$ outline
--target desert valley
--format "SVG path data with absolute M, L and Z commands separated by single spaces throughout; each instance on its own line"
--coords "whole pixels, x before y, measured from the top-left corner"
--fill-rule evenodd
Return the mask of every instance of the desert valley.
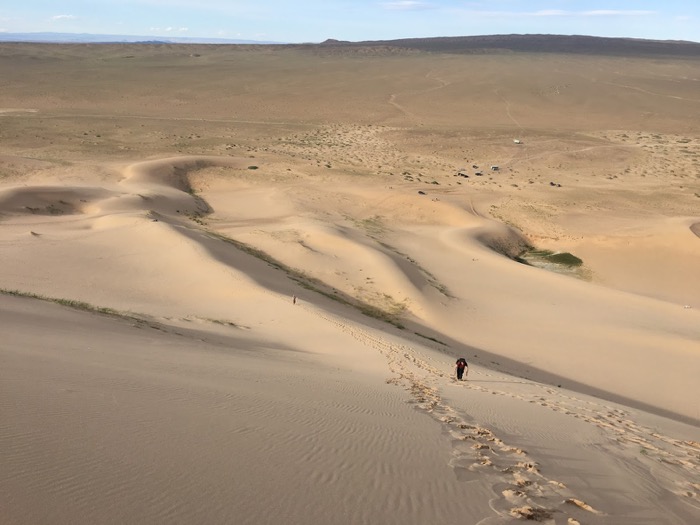
M 552 524 L 691 524 L 700 519 L 700 53 L 672 47 L 560 49 L 538 40 L 532 49 L 511 48 L 506 40 L 470 49 L 455 41 L 341 43 L 296 46 L 151 44 L 0 44 L 0 241 L 3 251 L 0 278 L 0 515 L 6 524 L 274 524 L 500 524 L 531 520 Z M 453 365 L 459 356 L 470 362 L 467 381 L 455 381 Z

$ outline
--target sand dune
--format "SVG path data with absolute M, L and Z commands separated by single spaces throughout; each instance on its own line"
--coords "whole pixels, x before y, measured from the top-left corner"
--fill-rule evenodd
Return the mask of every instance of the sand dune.
M 522 55 L 461 56 L 408 53 L 337 54 L 339 49 L 206 48 L 195 58 L 186 46 L 28 47 L 26 52 L 51 59 L 10 77 L 0 100 L 4 152 L 0 158 L 0 226 L 3 262 L 0 280 L 0 444 L 0 510 L 6 523 L 450 523 L 687 524 L 700 519 L 700 384 L 700 217 L 694 101 L 686 86 L 694 61 Z M 468 382 L 456 382 L 451 371 L 458 355 L 470 360 Z M 83 58 L 100 56 L 103 78 L 89 81 Z M 50 91 L 19 89 L 47 73 L 55 76 Z M 0 59 L 23 64 L 27 57 L 13 49 Z

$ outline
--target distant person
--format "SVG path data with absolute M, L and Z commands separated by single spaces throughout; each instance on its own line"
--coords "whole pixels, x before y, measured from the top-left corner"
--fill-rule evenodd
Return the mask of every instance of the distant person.
M 297 299 L 296 295 L 293 295 L 293 304 L 296 304 L 297 303 Z
M 462 380 L 465 373 L 466 371 L 468 374 L 468 364 L 465 358 L 459 358 L 456 362 L 456 372 L 457 380 Z

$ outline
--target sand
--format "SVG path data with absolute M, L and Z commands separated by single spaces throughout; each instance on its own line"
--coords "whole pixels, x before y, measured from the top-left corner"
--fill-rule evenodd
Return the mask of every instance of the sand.
M 700 152 L 696 61 L 525 54 L 449 55 L 383 51 L 330 54 L 317 49 L 211 46 L 58 45 L 0 45 L 4 85 L 0 98 L 0 225 L 2 252 L 0 283 L 0 514 L 8 524 L 107 523 L 442 523 L 500 524 L 528 520 L 559 524 L 686 524 L 700 520 Z M 467 382 L 454 380 L 454 361 L 464 355 L 470 364 Z M 549 253 L 572 253 L 581 265 L 552 264 Z M 530 248 L 541 250 L 528 265 L 518 262 Z

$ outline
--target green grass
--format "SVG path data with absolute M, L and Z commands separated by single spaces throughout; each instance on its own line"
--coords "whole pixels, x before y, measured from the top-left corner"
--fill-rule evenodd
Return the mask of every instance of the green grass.
M 232 245 L 238 249 L 269 264 L 270 266 L 286 273 L 288 277 L 306 289 L 350 307 L 355 308 L 366 316 L 380 320 L 401 329 L 406 327 L 400 322 L 400 315 L 405 309 L 404 305 L 392 302 L 391 311 L 354 299 L 323 283 L 317 279 L 313 278 L 278 261 L 263 251 L 215 232 L 207 231 L 210 236 Z M 28 292 L 0 288 L 0 294 L 30 298 L 51 302 L 79 310 L 113 316 L 158 328 L 157 326 L 146 322 L 142 317 L 117 311 L 111 308 L 96 306 L 86 302 L 71 299 L 50 297 Z M 220 320 L 208 319 L 214 323 L 236 327 L 235 323 Z M 392 299 L 385 295 L 386 300 Z
M 35 299 L 54 303 L 81 311 L 100 314 L 118 318 L 136 323 L 138 327 L 147 326 L 153 329 L 164 331 L 164 327 L 159 324 L 148 320 L 148 316 L 144 314 L 132 314 L 123 312 L 107 307 L 96 306 L 86 302 L 70 299 L 49 297 L 29 292 L 23 292 L 18 290 L 0 289 L 0 294 Z M 208 321 L 217 324 L 238 328 L 242 328 L 231 321 L 215 319 L 205 319 Z
M 134 320 L 141 320 L 134 316 L 120 312 L 111 308 L 97 306 L 81 301 L 70 299 L 49 297 L 29 292 L 23 292 L 18 290 L 0 289 L 0 294 L 37 299 L 58 304 L 79 310 L 119 317 Z
M 591 270 L 585 267 L 581 259 L 568 252 L 554 252 L 549 250 L 535 249 L 530 249 L 513 258 L 514 260 L 523 264 L 548 270 L 588 281 L 592 280 L 592 274 Z
M 204 320 L 209 322 L 215 324 L 232 327 L 237 328 L 241 328 L 240 326 L 233 322 L 226 320 L 217 319 L 209 318 L 204 318 Z
M 244 243 L 228 237 L 217 232 L 207 231 L 210 236 L 234 246 L 243 252 L 265 262 L 272 267 L 283 272 L 291 279 L 306 289 L 345 305 L 353 307 L 365 315 L 391 324 L 400 329 L 405 329 L 404 325 L 400 321 L 400 314 L 404 309 L 392 307 L 392 311 L 386 310 L 351 297 L 328 285 L 315 278 L 309 276 L 300 271 L 290 267 L 277 260 L 265 252 Z
M 534 249 L 527 252 L 521 258 L 526 256 L 569 267 L 578 267 L 583 265 L 583 261 L 579 258 L 568 252 L 553 252 L 549 250 L 536 250 Z
M 446 286 L 438 281 L 436 277 L 418 263 L 415 259 L 384 242 L 378 241 L 379 245 L 408 261 L 424 275 L 429 285 L 433 287 L 444 296 L 450 298 L 454 298 L 454 297 Z
M 373 236 L 378 236 L 386 232 L 386 228 L 383 222 L 383 218 L 378 215 L 373 216 L 373 217 L 362 220 L 356 220 L 354 221 L 357 226 L 365 231 L 368 235 Z
M 420 333 L 418 332 L 414 332 L 414 334 L 418 336 L 437 343 L 443 346 L 450 346 L 445 343 L 433 337 L 428 336 Z

